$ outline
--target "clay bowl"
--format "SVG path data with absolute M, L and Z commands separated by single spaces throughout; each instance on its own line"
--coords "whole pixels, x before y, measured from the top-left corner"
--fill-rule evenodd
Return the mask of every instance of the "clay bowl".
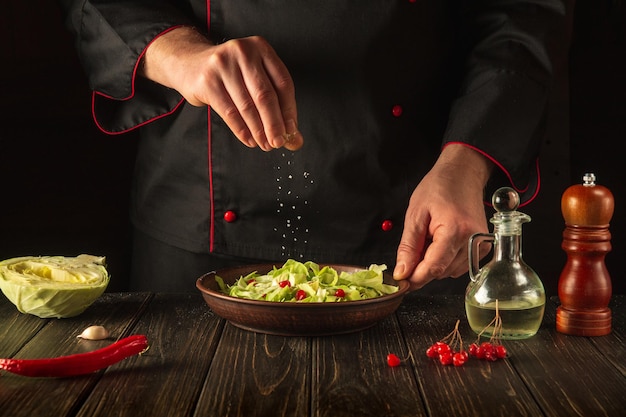
M 207 273 L 198 279 L 196 285 L 201 292 L 204 299 L 213 312 L 237 327 L 254 332 L 287 336 L 320 336 L 356 332 L 369 328 L 384 318 L 395 312 L 409 288 L 408 281 L 394 281 L 390 274 L 385 273 L 384 283 L 400 286 L 396 293 L 371 299 L 332 303 L 317 303 L 277 302 L 242 299 L 230 296 L 221 292 L 215 280 L 215 275 L 220 276 L 226 284 L 230 285 L 243 275 L 256 271 L 263 273 L 269 272 L 274 264 L 262 264 L 230 268 Z M 364 268 L 356 266 L 328 264 L 339 272 L 344 271 L 352 272 Z

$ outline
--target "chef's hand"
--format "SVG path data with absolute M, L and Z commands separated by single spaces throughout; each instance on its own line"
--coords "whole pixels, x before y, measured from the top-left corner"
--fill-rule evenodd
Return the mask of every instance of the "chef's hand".
M 483 192 L 492 168 L 489 160 L 465 145 L 452 144 L 445 147 L 436 163 L 413 192 L 406 214 L 403 234 L 398 248 L 396 265 L 393 275 L 396 280 L 408 279 L 412 290 L 421 288 L 432 280 L 450 277 L 459 277 L 468 271 L 468 240 L 473 233 L 488 233 L 485 209 L 483 201 Z M 484 257 L 489 251 L 489 245 L 480 245 L 480 257 Z
M 265 151 L 282 147 L 292 150 L 299 149 L 303 144 L 303 138 L 297 127 L 297 113 L 293 81 L 286 67 L 269 44 L 262 37 L 251 37 L 231 40 L 216 46 L 191 27 L 179 27 L 156 38 L 147 48 L 140 66 L 140 75 L 178 91 L 193 106 L 209 105 L 221 117 L 240 141 L 250 147 L 258 146 Z

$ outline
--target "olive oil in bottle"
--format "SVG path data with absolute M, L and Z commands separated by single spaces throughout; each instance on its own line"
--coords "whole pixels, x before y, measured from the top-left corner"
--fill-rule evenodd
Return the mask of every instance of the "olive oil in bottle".
M 538 330 L 542 322 L 544 311 L 545 303 L 537 306 L 532 306 L 511 302 L 508 306 L 498 305 L 498 312 L 503 322 L 502 332 L 499 336 L 504 339 L 524 339 L 534 335 Z M 476 333 L 480 333 L 484 328 L 483 336 L 490 337 L 494 331 L 494 325 L 492 322 L 496 314 L 495 302 L 489 305 L 477 305 L 470 302 L 466 306 L 467 315 L 470 326 Z
M 533 269 L 522 260 L 521 239 L 521 225 L 531 220 L 529 216 L 516 210 L 519 204 L 519 195 L 513 189 L 506 187 L 498 190 L 494 193 L 492 200 L 496 212 L 490 221 L 494 226 L 494 232 L 490 234 L 475 234 L 470 239 L 469 245 L 470 275 L 471 280 L 466 290 L 465 303 L 468 321 L 473 331 L 487 337 L 493 335 L 493 324 L 484 330 L 496 316 L 496 309 L 501 318 L 502 329 L 499 335 L 502 339 L 524 339 L 535 335 L 542 322 L 545 305 L 545 292 L 543 284 Z M 488 242 L 493 244 L 493 258 L 480 269 L 478 267 L 479 244 Z

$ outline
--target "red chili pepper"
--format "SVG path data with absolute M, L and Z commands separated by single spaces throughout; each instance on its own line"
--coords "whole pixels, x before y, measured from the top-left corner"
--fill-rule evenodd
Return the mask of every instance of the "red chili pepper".
M 89 352 L 53 358 L 39 359 L 0 359 L 0 369 L 19 375 L 33 377 L 66 377 L 89 374 L 112 365 L 131 356 L 142 353 L 148 349 L 148 341 L 144 335 L 132 335 L 103 348 Z

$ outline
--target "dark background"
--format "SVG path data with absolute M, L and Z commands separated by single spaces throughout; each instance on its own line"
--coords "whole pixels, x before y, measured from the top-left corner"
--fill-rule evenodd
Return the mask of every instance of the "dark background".
M 0 149 L 0 259 L 30 255 L 75 255 L 85 253 L 106 256 L 112 279 L 108 291 L 123 290 L 129 267 L 130 236 L 127 210 L 129 189 L 136 144 L 136 135 L 109 136 L 98 131 L 90 116 L 90 93 L 73 48 L 73 41 L 64 28 L 56 4 L 48 0 L 6 0 L 0 7 Z M 564 224 L 560 209 L 561 194 L 569 185 L 581 183 L 584 172 L 595 172 L 598 183 L 609 188 L 615 197 L 615 213 L 611 223 L 613 250 L 606 256 L 606 264 L 612 278 L 614 293 L 626 293 L 624 256 L 626 252 L 626 197 L 623 186 L 626 177 L 620 142 L 624 138 L 626 123 L 626 0 L 578 0 L 571 10 L 572 38 L 571 49 L 563 51 L 563 68 L 557 68 L 559 77 L 542 158 L 542 192 L 537 200 L 522 210 L 532 216 L 532 222 L 524 226 L 524 259 L 542 278 L 549 295 L 555 295 L 560 272 L 567 258 L 560 246 Z

